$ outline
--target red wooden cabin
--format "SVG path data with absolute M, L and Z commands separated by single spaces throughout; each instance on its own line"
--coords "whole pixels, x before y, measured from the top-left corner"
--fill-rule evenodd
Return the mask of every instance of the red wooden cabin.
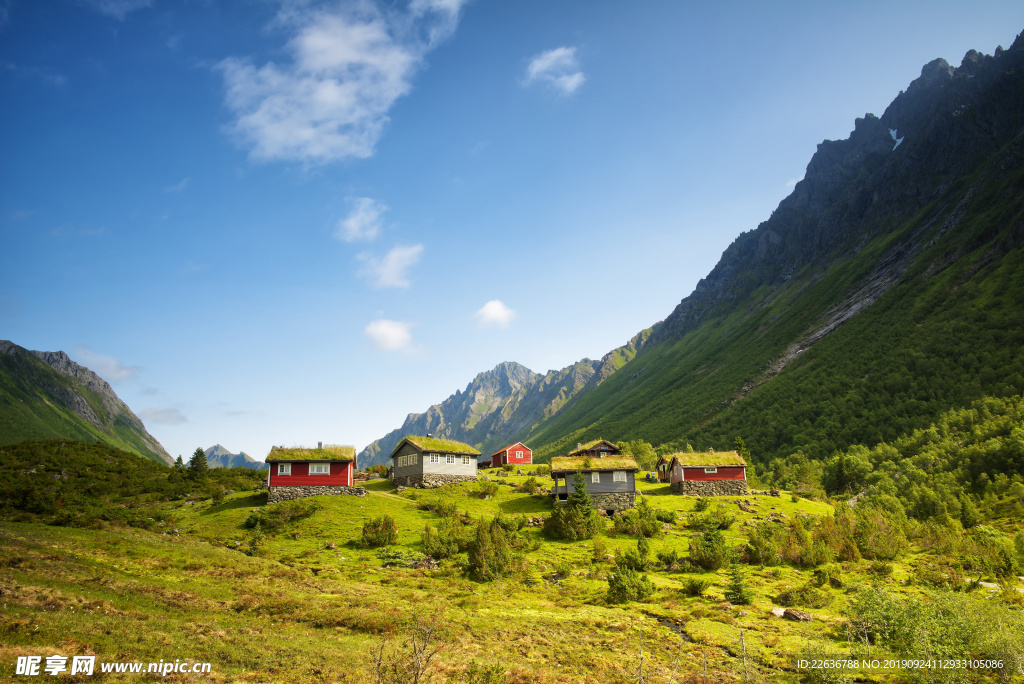
M 269 487 L 352 486 L 356 460 L 354 447 L 327 445 L 319 449 L 274 447 L 265 460 L 270 465 L 269 474 Z
M 742 457 L 735 451 L 723 452 L 683 452 L 674 454 L 668 467 L 669 477 L 672 483 L 692 481 L 746 481 L 745 471 L 746 464 Z
M 532 465 L 532 450 L 528 447 L 520 442 L 516 442 L 495 453 L 491 457 L 491 467 L 500 467 L 507 464 L 514 465 Z

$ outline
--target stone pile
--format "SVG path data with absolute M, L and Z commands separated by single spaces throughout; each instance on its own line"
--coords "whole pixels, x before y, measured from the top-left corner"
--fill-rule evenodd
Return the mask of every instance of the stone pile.
M 366 490 L 362 487 L 340 486 L 297 486 L 293 487 L 277 486 L 272 486 L 269 491 L 268 498 L 268 503 L 273 503 L 320 495 L 335 495 L 366 496 Z

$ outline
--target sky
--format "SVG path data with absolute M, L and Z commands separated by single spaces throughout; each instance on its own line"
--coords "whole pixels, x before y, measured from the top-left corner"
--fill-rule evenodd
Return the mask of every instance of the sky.
M 1024 25 L 1024 2 L 750 2 L 486 0 L 0 0 L 0 337 L 33 350 L 63 351 L 107 380 L 173 457 L 218 444 L 262 461 L 273 445 L 368 444 L 505 360 L 542 372 L 603 355 L 672 312 L 740 233 L 758 227 L 801 178 L 818 142 L 847 138 L 858 116 L 878 114 L 936 57 L 958 66 L 966 51 L 1008 47 Z

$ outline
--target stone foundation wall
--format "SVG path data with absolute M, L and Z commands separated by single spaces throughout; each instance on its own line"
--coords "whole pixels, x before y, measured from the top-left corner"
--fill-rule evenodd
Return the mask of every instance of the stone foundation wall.
M 691 480 L 673 483 L 671 487 L 674 493 L 691 496 L 707 497 L 712 496 L 747 496 L 749 492 L 746 480 L 702 481 Z
M 297 486 L 293 487 L 283 486 L 274 486 L 269 488 L 268 503 L 272 503 L 319 495 L 341 495 L 366 496 L 366 491 L 363 487 L 341 486 Z
M 394 477 L 392 482 L 397 486 L 427 488 L 434 488 L 461 482 L 474 482 L 478 480 L 477 476 L 452 475 L 444 474 L 414 474 L 414 475 Z
M 620 492 L 618 493 L 591 493 L 590 498 L 595 509 L 603 511 L 620 511 L 635 508 L 635 492 Z

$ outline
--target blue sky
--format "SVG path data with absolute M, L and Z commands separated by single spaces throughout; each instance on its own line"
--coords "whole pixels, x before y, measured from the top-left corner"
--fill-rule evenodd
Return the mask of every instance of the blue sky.
M 733 238 L 764 220 L 798 180 L 819 141 L 847 137 L 857 116 L 881 111 L 936 56 L 958 66 L 966 50 L 1008 46 L 1024 26 L 1021 2 L 789 3 L 598 2 L 414 0 L 352 2 L 168 0 L 0 0 L 0 337 L 31 349 L 62 350 L 106 378 L 173 456 L 218 443 L 262 460 L 272 444 L 369 443 L 502 361 L 517 361 L 539 372 L 600 356 L 667 315 L 710 269 Z

